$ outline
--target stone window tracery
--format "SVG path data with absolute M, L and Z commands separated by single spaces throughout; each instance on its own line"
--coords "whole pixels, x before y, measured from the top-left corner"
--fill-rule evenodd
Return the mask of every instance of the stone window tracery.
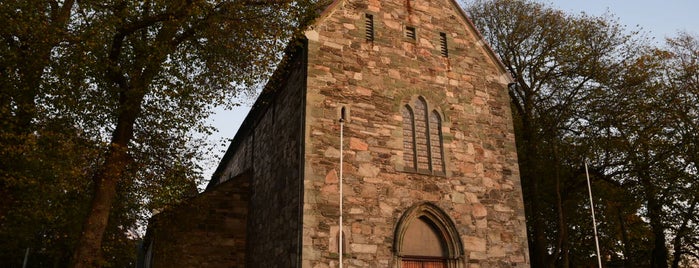
M 403 125 L 403 156 L 405 171 L 409 171 L 426 174 L 442 175 L 445 174 L 442 138 L 442 118 L 436 109 L 430 111 L 426 100 L 422 97 L 418 97 L 412 103 L 404 105 L 402 109 Z

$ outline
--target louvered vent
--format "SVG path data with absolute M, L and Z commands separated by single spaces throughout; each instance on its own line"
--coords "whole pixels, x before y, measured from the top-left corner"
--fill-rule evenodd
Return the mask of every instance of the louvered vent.
M 374 41 L 374 22 L 373 15 L 369 14 L 366 14 L 365 17 L 365 36 L 367 41 Z
M 416 31 L 415 27 L 413 27 L 407 26 L 405 29 L 405 36 L 410 39 L 412 40 L 416 40 Z
M 440 33 L 440 37 L 441 55 L 444 57 L 448 57 L 447 37 L 446 34 L 447 33 Z

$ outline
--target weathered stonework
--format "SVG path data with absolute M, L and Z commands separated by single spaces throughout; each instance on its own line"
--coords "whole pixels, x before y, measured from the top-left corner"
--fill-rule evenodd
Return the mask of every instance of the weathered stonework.
M 148 247 L 150 252 L 147 257 L 153 267 L 245 267 L 246 245 L 246 230 L 248 219 L 249 182 L 250 174 L 243 174 L 220 185 L 214 190 L 203 193 L 174 208 L 168 209 L 154 217 L 151 221 L 147 235 Z
M 328 247 L 329 238 L 334 236 L 329 227 L 338 225 L 338 182 L 334 178 L 338 170 L 339 154 L 327 154 L 329 148 L 339 148 L 339 126 L 336 110 L 343 105 L 351 108 L 351 121 L 345 124 L 344 187 L 344 223 L 351 234 L 346 264 L 350 267 L 398 267 L 392 243 L 398 220 L 408 208 L 420 202 L 429 201 L 444 210 L 452 219 L 463 242 L 467 267 L 507 267 L 528 265 L 525 224 L 511 117 L 504 73 L 477 35 L 452 1 L 430 1 L 376 0 L 372 1 L 342 1 L 324 14 L 314 28 L 307 30 L 309 53 L 306 115 L 303 247 L 303 267 L 336 267 L 337 258 Z M 417 96 L 423 96 L 430 108 L 440 110 L 443 116 L 442 129 L 444 146 L 445 176 L 434 176 L 405 172 L 401 107 Z M 375 41 L 365 41 L 365 13 L 374 15 Z M 448 59 L 440 54 L 440 33 L 446 33 L 449 50 Z M 416 27 L 417 37 L 414 41 L 404 36 L 405 26 Z
M 240 174 L 250 174 L 250 184 L 245 259 L 248 267 L 338 267 L 339 185 L 341 175 L 344 181 L 344 267 L 402 267 L 401 241 L 412 220 L 427 219 L 436 231 L 433 241 L 443 239 L 447 267 L 528 267 L 525 222 L 507 87 L 509 77 L 454 0 L 336 0 L 306 30 L 306 38 L 287 51 L 289 62 L 275 74 L 233 141 L 207 189 L 216 192 L 221 183 Z M 405 141 L 412 136 L 405 133 L 404 106 L 419 99 L 426 101 L 416 120 L 417 146 Z M 344 125 L 343 171 L 340 175 L 340 111 L 344 106 L 346 117 Z M 366 14 L 373 16 L 373 40 L 367 41 Z M 448 58 L 443 55 L 442 36 L 446 36 Z M 405 36 L 407 27 L 415 28 L 415 38 Z M 425 144 L 441 147 L 428 153 Z M 410 159 L 416 159 L 417 168 L 410 168 Z
M 236 204 L 229 204 L 231 210 L 244 209 L 248 211 L 247 228 L 244 232 L 246 239 L 246 267 L 298 267 L 300 256 L 300 232 L 302 181 L 302 127 L 306 72 L 306 56 L 303 44 L 289 47 L 286 68 L 278 70 L 244 122 L 225 155 L 205 192 L 217 192 L 221 184 L 246 173 L 251 180 L 248 188 L 249 201 L 248 206 L 241 208 Z M 200 255 L 209 258 L 218 258 L 214 252 L 208 256 L 203 251 Z M 211 235 L 227 236 L 226 232 Z M 176 267 L 199 267 L 179 265 Z

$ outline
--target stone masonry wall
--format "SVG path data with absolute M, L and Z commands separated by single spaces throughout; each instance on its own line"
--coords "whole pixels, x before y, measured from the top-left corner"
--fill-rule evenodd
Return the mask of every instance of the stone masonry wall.
M 291 48 L 298 50 L 288 55 L 293 55 L 284 69 L 280 69 L 270 81 L 251 111 L 234 141 L 233 153 L 225 157 L 221 164 L 224 168 L 218 179 L 223 181 L 240 173 L 248 171 L 252 172 L 249 226 L 248 231 L 248 267 L 298 267 L 300 234 L 301 170 L 301 155 L 303 107 L 306 72 L 306 56 L 304 48 L 300 45 Z
M 204 193 L 156 216 L 151 223 L 148 236 L 153 243 L 152 267 L 245 267 L 246 238 L 247 210 L 249 195 L 249 176 L 240 176 L 220 185 L 216 189 Z
M 305 134 L 305 168 L 303 219 L 303 267 L 337 267 L 336 236 L 338 221 L 339 132 L 338 111 L 343 104 L 349 111 L 350 121 L 345 124 L 344 199 L 345 234 L 349 237 L 345 267 L 396 267 L 392 245 L 397 222 L 406 209 L 419 202 L 428 201 L 442 208 L 455 223 L 466 254 L 464 267 L 528 267 L 525 222 L 511 115 L 506 87 L 507 82 L 502 71 L 450 0 L 371 0 L 367 1 L 342 1 L 306 32 L 309 43 L 308 77 Z M 437 109 L 443 116 L 442 128 L 444 147 L 445 176 L 435 176 L 404 172 L 402 120 L 401 107 L 419 96 L 424 96 L 430 110 Z M 374 16 L 375 41 L 365 41 L 365 17 L 367 13 Z M 448 59 L 440 55 L 440 32 L 446 33 L 449 50 Z M 415 27 L 417 37 L 414 41 L 404 36 L 405 26 Z

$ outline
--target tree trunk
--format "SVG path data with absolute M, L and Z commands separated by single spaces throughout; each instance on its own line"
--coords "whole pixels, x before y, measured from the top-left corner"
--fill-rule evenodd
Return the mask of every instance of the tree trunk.
M 644 177 L 648 175 L 640 174 L 645 193 L 648 209 L 647 215 L 649 219 L 654 238 L 653 247 L 651 255 L 651 268 L 664 268 L 668 267 L 668 252 L 666 244 L 665 231 L 662 222 L 662 209 L 660 204 L 657 199 L 655 188 L 649 178 Z
M 679 268 L 679 264 L 681 260 L 682 253 L 681 248 L 681 239 L 676 238 L 674 245 L 674 247 L 673 258 L 671 267 L 674 268 Z
M 557 266 L 557 267 L 568 268 L 569 264 L 568 255 L 569 257 L 568 244 L 567 224 L 565 220 L 565 214 L 563 206 L 563 201 L 561 188 L 560 161 L 557 147 L 554 142 L 553 148 L 555 179 L 556 200 L 556 204 L 558 215 L 558 227 L 559 231 L 558 235 L 557 248 L 553 250 L 556 252 L 550 261 L 549 267 L 553 267 L 560 256 L 561 260 Z
M 666 246 L 665 230 L 662 226 L 659 220 L 651 218 L 651 223 L 652 231 L 654 238 L 654 244 L 652 252 L 651 261 L 651 268 L 666 268 L 668 265 L 668 252 Z M 658 215 L 654 215 L 653 217 L 658 217 Z
M 623 255 L 623 261 L 624 267 L 630 267 L 629 258 L 630 255 L 631 257 L 631 251 L 629 247 L 630 243 L 630 241 L 628 237 L 628 233 L 623 215 L 622 214 L 621 208 L 618 207 L 616 208 L 617 212 L 617 217 L 619 221 L 620 230 L 622 239 Z
M 539 166 L 539 162 L 537 150 L 537 140 L 535 140 L 535 130 L 531 124 L 530 116 L 526 115 L 522 115 L 522 130 L 521 132 L 523 144 L 523 151 L 518 152 L 518 157 L 520 161 L 520 167 L 522 171 L 522 186 L 524 191 L 525 205 L 527 206 L 528 218 L 532 233 L 530 233 L 530 256 L 532 267 L 545 267 L 547 264 L 547 239 L 544 231 L 545 227 L 540 215 L 541 207 L 539 188 L 539 182 L 540 176 L 537 176 L 536 170 Z
M 127 164 L 126 146 L 114 144 L 109 151 L 108 156 L 101 170 L 94 176 L 94 194 L 90 211 L 86 219 L 78 246 L 73 255 L 72 264 L 73 267 L 99 267 L 101 258 L 101 243 L 105 229 L 106 229 L 112 204 L 115 198 L 117 184 L 122 176 Z
M 684 253 L 683 248 L 683 240 L 689 231 L 688 229 L 688 225 L 691 219 L 692 219 L 693 213 L 697 204 L 696 197 L 695 197 L 690 206 L 687 210 L 686 213 L 682 213 L 684 218 L 682 220 L 682 225 L 678 229 L 675 237 L 673 240 L 673 253 L 672 268 L 678 268 L 683 254 Z
M 137 54 L 136 67 L 132 67 L 135 72 L 125 75 L 128 71 L 121 68 L 119 64 L 126 36 L 136 32 L 124 28 L 118 29 L 113 38 L 105 77 L 116 86 L 119 93 L 119 113 L 108 154 L 104 163 L 94 178 L 95 190 L 91 206 L 90 213 L 86 219 L 80 239 L 71 261 L 72 267 L 79 268 L 100 266 L 102 239 L 108 222 L 113 201 L 116 197 L 117 185 L 123 177 L 129 161 L 128 147 L 133 135 L 135 122 L 141 112 L 141 106 L 151 82 L 162 67 L 162 63 L 175 49 L 178 43 L 172 41 L 177 32 L 179 20 L 168 20 L 156 35 L 156 41 L 152 44 L 142 40 L 146 47 L 153 48 L 141 51 Z M 186 12 L 190 11 L 191 4 L 179 11 Z M 145 28 L 151 24 L 147 24 L 140 27 Z
M 534 256 L 531 257 L 532 263 L 532 267 L 544 267 L 547 263 L 547 250 L 546 252 L 547 241 L 544 230 L 545 229 L 544 225 L 540 216 L 535 213 L 541 212 L 540 211 L 538 184 L 535 178 L 531 178 L 533 182 L 532 183 L 532 189 L 530 198 L 532 210 L 533 228 L 534 237 L 533 242 L 533 252 Z
M 135 121 L 139 114 L 146 87 L 142 81 L 137 81 L 140 87 L 126 89 L 120 94 L 120 112 L 116 127 L 112 135 L 112 142 L 104 163 L 93 178 L 94 190 L 90 211 L 82 228 L 82 232 L 71 262 L 71 267 L 80 268 L 101 266 L 101 245 L 103 236 L 107 226 L 112 205 L 116 197 L 118 183 L 123 177 L 128 164 L 130 160 L 128 154 L 128 146 L 132 138 Z

